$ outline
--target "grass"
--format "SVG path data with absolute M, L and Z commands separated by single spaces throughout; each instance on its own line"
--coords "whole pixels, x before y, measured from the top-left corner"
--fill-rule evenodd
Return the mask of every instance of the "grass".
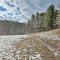
M 51 30 L 56 34 L 60 34 L 60 29 L 55 29 L 57 30 Z
M 45 42 L 44 41 L 39 38 L 41 37 L 35 36 L 28 38 L 23 41 L 21 44 L 21 41 L 19 45 L 19 42 L 16 46 L 17 48 L 17 45 L 19 49 L 20 48 L 25 49 L 23 48 L 28 49 L 28 46 L 31 45 L 32 45 L 32 48 L 31 49 L 35 50 L 32 52 L 38 52 L 38 53 L 42 55 L 40 56 L 44 59 L 42 60 L 56 60 L 55 56 L 54 56 L 52 51 L 48 49 L 45 45 Z M 29 50 L 26 54 L 30 53 Z M 35 43 L 34 45 L 33 47 L 33 43 Z
M 41 39 L 41 37 L 39 35 L 37 36 L 34 34 L 31 35 L 30 33 L 30 37 L 26 38 L 25 40 L 21 41 L 16 44 L 16 48 L 19 49 L 17 48 L 27 49 L 28 51 L 26 54 L 29 56 L 30 51 L 29 51 L 29 47 L 27 46 L 31 45 L 32 47 L 30 49 L 33 49 L 33 52 L 38 52 L 41 56 L 43 60 L 60 60 L 60 56 L 55 56 L 53 51 L 46 46 L 45 44 L 49 45 L 50 46 L 57 51 L 60 51 L 60 41 L 56 40 L 45 40 L 45 41 Z M 60 29 L 58 29 L 54 30 L 50 31 L 50 32 L 54 32 L 56 34 L 60 34 Z M 48 33 L 49 33 L 49 32 L 48 31 Z M 23 52 L 23 54 L 24 54 L 24 53 Z M 23 60 L 24 60 L 24 59 L 23 58 Z

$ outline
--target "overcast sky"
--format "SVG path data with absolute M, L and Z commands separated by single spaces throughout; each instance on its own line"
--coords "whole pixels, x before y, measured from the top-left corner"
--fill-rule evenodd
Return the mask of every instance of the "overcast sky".
M 60 0 L 0 0 L 0 19 L 2 20 L 6 19 L 9 20 L 13 20 L 21 22 L 26 22 L 31 16 L 31 14 L 37 12 L 37 11 L 40 12 L 46 11 L 48 7 L 50 4 L 54 4 L 56 7 L 56 8 L 60 7 L 59 3 L 60 5 Z

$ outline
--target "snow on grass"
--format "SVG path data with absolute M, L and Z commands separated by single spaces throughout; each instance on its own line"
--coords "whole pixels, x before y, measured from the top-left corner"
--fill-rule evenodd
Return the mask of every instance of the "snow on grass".
M 8 58 L 6 59 L 11 58 L 12 58 L 12 60 L 14 59 L 11 57 L 14 55 L 14 51 L 16 51 L 16 49 L 14 45 L 16 45 L 14 44 L 21 40 L 25 39 L 27 36 L 28 35 L 7 35 L 5 36 L 0 36 L 0 58 Z

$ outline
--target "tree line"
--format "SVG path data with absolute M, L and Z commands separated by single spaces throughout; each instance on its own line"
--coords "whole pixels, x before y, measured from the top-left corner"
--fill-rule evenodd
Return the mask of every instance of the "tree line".
M 28 20 L 28 22 L 27 26 L 29 31 L 32 32 L 37 32 L 49 30 L 54 29 L 58 27 L 56 23 L 57 18 L 56 20 L 58 14 L 56 9 L 54 5 L 52 3 L 48 8 L 46 12 L 41 12 L 43 13 L 36 12 L 36 14 L 32 14 L 31 19 Z

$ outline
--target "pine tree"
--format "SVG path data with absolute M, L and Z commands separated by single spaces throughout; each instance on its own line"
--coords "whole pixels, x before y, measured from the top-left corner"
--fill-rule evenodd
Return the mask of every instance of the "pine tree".
M 50 5 L 48 8 L 46 17 L 47 19 L 47 21 L 49 29 L 53 29 L 54 27 L 54 22 L 55 18 L 54 20 L 55 16 L 54 18 L 55 14 L 54 16 L 55 10 L 55 9 L 54 5 Z

